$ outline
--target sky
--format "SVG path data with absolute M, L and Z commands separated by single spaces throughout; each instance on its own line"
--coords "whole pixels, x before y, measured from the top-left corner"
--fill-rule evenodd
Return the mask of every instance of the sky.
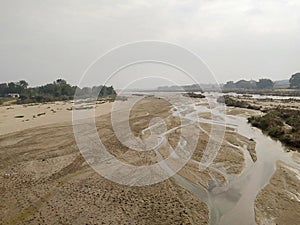
M 146 40 L 156 40 L 176 44 L 197 54 L 210 69 L 214 75 L 216 82 L 223 83 L 229 80 L 268 78 L 275 80 L 288 79 L 294 73 L 300 71 L 300 0 L 294 0 L 157 0 L 80 0 L 34 0 L 12 0 L 6 1 L 0 0 L 0 82 L 15 81 L 25 79 L 33 86 L 51 82 L 58 78 L 63 78 L 72 84 L 77 85 L 87 68 L 100 56 L 114 48 L 127 43 Z M 129 83 L 133 79 L 145 76 L 141 68 L 134 71 L 131 67 L 126 75 L 119 74 L 119 79 L 115 78 L 112 84 L 117 87 L 121 87 Z M 191 82 L 182 75 L 178 74 L 170 69 L 163 68 L 161 72 L 163 79 L 182 84 Z M 100 71 L 93 82 L 103 83 L 108 77 Z M 165 83 L 146 80 L 145 87 Z M 201 76 L 201 83 L 207 83 L 212 81 L 205 76 Z M 83 79 L 81 85 L 93 85 Z M 136 74 L 134 78 L 129 78 L 128 73 Z M 157 70 L 155 75 L 160 74 Z

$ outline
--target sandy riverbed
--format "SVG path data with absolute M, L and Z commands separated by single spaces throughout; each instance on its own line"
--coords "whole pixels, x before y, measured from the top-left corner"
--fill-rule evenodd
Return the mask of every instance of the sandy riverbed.
M 30 128 L 36 128 L 34 127 L 44 126 L 61 123 L 72 123 L 72 111 L 73 103 L 69 101 L 64 102 L 57 102 L 41 104 L 12 105 L 8 106 L 0 106 L 0 135 L 6 134 Z M 106 114 L 111 110 L 112 103 L 105 103 L 96 105 L 96 115 L 99 116 Z
M 69 104 L 57 103 L 48 105 L 25 107 L 19 106 L 13 109 L 9 109 L 12 115 L 17 115 L 21 114 L 30 117 L 38 112 L 47 112 L 44 119 L 38 123 L 31 120 L 32 124 L 25 126 L 26 122 L 18 121 L 13 117 L 9 119 L 19 125 L 17 132 L 11 132 L 0 136 L 0 156 L 1 164 L 0 168 L 1 198 L 0 209 L 2 216 L 0 220 L 0 224 L 130 224 L 208 224 L 208 211 L 207 206 L 190 193 L 178 185 L 171 179 L 158 184 L 144 187 L 130 187 L 114 183 L 100 176 L 89 167 L 79 152 L 75 142 L 72 127 L 70 123 L 70 113 L 66 110 L 60 113 L 55 113 L 55 117 L 61 115 L 60 119 L 52 120 L 52 124 L 48 124 L 47 113 L 54 107 L 67 109 Z M 100 130 L 108 147 L 117 157 L 137 163 L 143 162 L 143 157 L 128 157 L 133 155 L 124 148 L 116 146 L 117 142 L 112 141 L 113 135 L 102 123 L 109 124 L 108 113 L 98 119 Z M 102 113 L 109 108 L 110 104 L 103 104 L 98 107 Z M 169 106 L 159 106 L 161 114 L 168 113 Z M 1 117 L 2 123 L 7 123 L 5 117 Z M 54 116 L 50 112 L 49 119 Z
M 7 224 L 151 224 L 208 224 L 209 218 L 209 212 L 206 204 L 190 192 L 181 187 L 172 177 L 160 183 L 143 187 L 129 187 L 112 182 L 100 176 L 87 164 L 81 155 L 76 144 L 71 123 L 72 119 L 71 102 L 58 102 L 56 103 L 27 106 L 8 106 L 0 108 L 0 121 L 1 125 L 0 136 L 0 174 L 1 194 L 0 211 L 2 215 L 0 223 Z M 151 151 L 138 154 L 120 144 L 111 127 L 110 112 L 112 103 L 98 104 L 96 110 L 97 117 L 96 121 L 99 134 L 109 151 L 119 159 L 134 165 L 146 165 L 156 163 L 157 159 Z M 243 170 L 247 163 L 243 150 L 244 146 L 255 162 L 255 142 L 236 133 L 232 129 L 227 128 L 221 149 L 214 162 L 222 168 L 226 168 L 226 173 L 232 176 L 238 176 Z M 134 107 L 130 116 L 130 123 L 133 133 L 143 139 L 150 135 L 146 131 L 143 135 L 141 131 L 146 128 L 153 117 L 158 116 L 164 119 L 169 129 L 179 124 L 179 120 L 170 114 L 170 105 L 161 99 L 153 98 L 146 98 Z M 191 182 L 208 188 L 213 180 L 217 180 L 219 184 L 224 185 L 228 182 L 227 177 L 219 171 L 210 169 L 200 172 L 198 163 L 208 142 L 208 134 L 202 132 L 196 149 L 190 161 L 180 170 L 178 174 Z M 167 137 L 171 146 L 179 142 L 177 129 Z M 233 109 L 229 109 L 232 115 L 239 114 L 248 115 L 256 112 L 244 110 L 238 111 Z M 257 207 L 257 217 L 266 216 L 264 207 Z M 167 157 L 166 144 L 159 149 L 163 157 Z M 203 130 L 207 132 L 212 128 L 207 124 L 200 124 Z M 266 193 L 262 191 L 263 198 L 269 198 Z M 260 224 L 264 224 L 261 219 L 256 219 Z M 22 118 L 14 118 L 21 115 L 25 116 Z M 207 113 L 202 117 L 209 118 Z M 282 217 L 289 215 L 282 213 Z
M 300 224 L 300 179 L 298 170 L 278 160 L 276 167 L 276 171 L 272 177 L 268 185 L 261 191 L 257 197 L 255 204 L 256 220 L 258 224 L 264 224 L 269 225 L 276 224 L 281 225 L 296 224 Z

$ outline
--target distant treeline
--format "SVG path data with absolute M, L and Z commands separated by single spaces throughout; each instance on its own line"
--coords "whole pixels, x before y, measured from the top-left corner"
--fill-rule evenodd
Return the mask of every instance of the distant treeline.
M 230 90 L 239 89 L 273 89 L 274 87 L 275 82 L 270 79 L 259 79 L 259 81 L 251 80 L 250 81 L 242 80 L 236 81 L 238 82 L 228 81 L 223 87 L 223 89 L 232 89 Z M 293 74 L 289 80 L 289 88 L 298 89 L 300 88 L 300 73 L 295 73 L 297 74 Z
M 229 81 L 222 87 L 225 89 L 271 89 L 274 87 L 274 83 L 272 80 L 268 79 L 260 79 L 258 82 L 253 80 L 248 81 L 244 80 L 240 80 L 236 82 L 230 81 Z
M 189 92 L 202 92 L 202 90 L 199 84 L 193 84 L 191 85 L 186 85 L 180 86 L 176 85 L 170 86 L 162 86 L 157 88 L 157 91 L 166 92 L 180 92 L 184 91 Z
M 112 86 L 109 87 L 100 85 L 101 86 L 88 87 L 80 88 L 69 84 L 64 79 L 58 79 L 52 83 L 36 87 L 28 87 L 28 83 L 24 80 L 16 82 L 2 83 L 0 85 L 0 96 L 3 98 L 12 96 L 17 98 L 17 103 L 21 104 L 25 103 L 44 102 L 66 100 L 72 100 L 76 91 L 77 91 L 76 95 L 85 98 L 94 96 L 103 97 L 110 97 L 114 98 L 116 96 L 116 92 Z

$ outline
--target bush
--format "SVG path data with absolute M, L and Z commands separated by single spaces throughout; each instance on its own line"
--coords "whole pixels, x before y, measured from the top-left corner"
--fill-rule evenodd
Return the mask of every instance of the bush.
M 294 133 L 298 130 L 296 128 L 292 128 L 290 131 L 290 133 Z
M 253 116 L 248 118 L 248 122 L 264 131 L 270 136 L 279 139 L 283 143 L 291 147 L 300 148 L 300 114 L 298 110 L 284 109 L 279 108 L 268 112 L 263 116 Z M 285 126 L 287 124 L 292 127 Z
M 284 131 L 279 127 L 273 127 L 268 130 L 268 134 L 272 137 L 280 138 L 283 134 L 284 136 Z
M 259 107 L 253 106 L 249 104 L 245 101 L 237 100 L 228 95 L 226 95 L 219 97 L 217 100 L 217 102 L 221 103 L 225 103 L 228 106 L 230 106 L 242 108 L 246 108 L 259 110 L 261 108 Z
M 197 94 L 193 92 L 187 92 L 189 93 L 185 93 L 182 95 L 186 97 L 197 98 L 205 98 L 205 95 L 199 94 Z

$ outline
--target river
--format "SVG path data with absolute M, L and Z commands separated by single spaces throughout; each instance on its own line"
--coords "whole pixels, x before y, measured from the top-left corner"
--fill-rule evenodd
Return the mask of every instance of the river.
M 285 150 L 281 143 L 270 138 L 263 134 L 260 130 L 249 125 L 245 117 L 237 115 L 226 115 L 222 107 L 218 107 L 217 98 L 219 94 L 214 93 L 212 94 L 206 94 L 206 99 L 210 104 L 215 106 L 212 108 L 203 106 L 196 102 L 192 103 L 185 101 L 177 102 L 174 112 L 175 115 L 191 120 L 196 119 L 192 115 L 198 113 L 210 111 L 214 114 L 215 118 L 225 119 L 226 125 L 232 127 L 238 133 L 256 142 L 256 147 L 257 161 L 253 163 L 248 151 L 243 151 L 246 162 L 246 166 L 242 173 L 234 178 L 228 179 L 229 182 L 225 185 L 214 185 L 213 188 L 207 189 L 202 186 L 194 184 L 178 174 L 173 176 L 177 183 L 191 192 L 208 205 L 210 212 L 210 225 L 252 225 L 256 224 L 255 219 L 254 207 L 256 196 L 265 185 L 267 185 L 276 168 L 276 162 L 280 160 L 300 170 L 300 166 L 292 160 L 292 153 Z M 202 123 L 221 124 L 219 120 L 200 119 Z M 161 165 L 166 170 L 170 170 L 167 164 L 161 161 Z M 187 114 L 181 114 L 181 110 L 185 112 L 188 108 L 191 111 Z M 156 152 L 159 158 L 162 159 L 159 153 Z M 213 167 L 213 162 L 208 166 Z

